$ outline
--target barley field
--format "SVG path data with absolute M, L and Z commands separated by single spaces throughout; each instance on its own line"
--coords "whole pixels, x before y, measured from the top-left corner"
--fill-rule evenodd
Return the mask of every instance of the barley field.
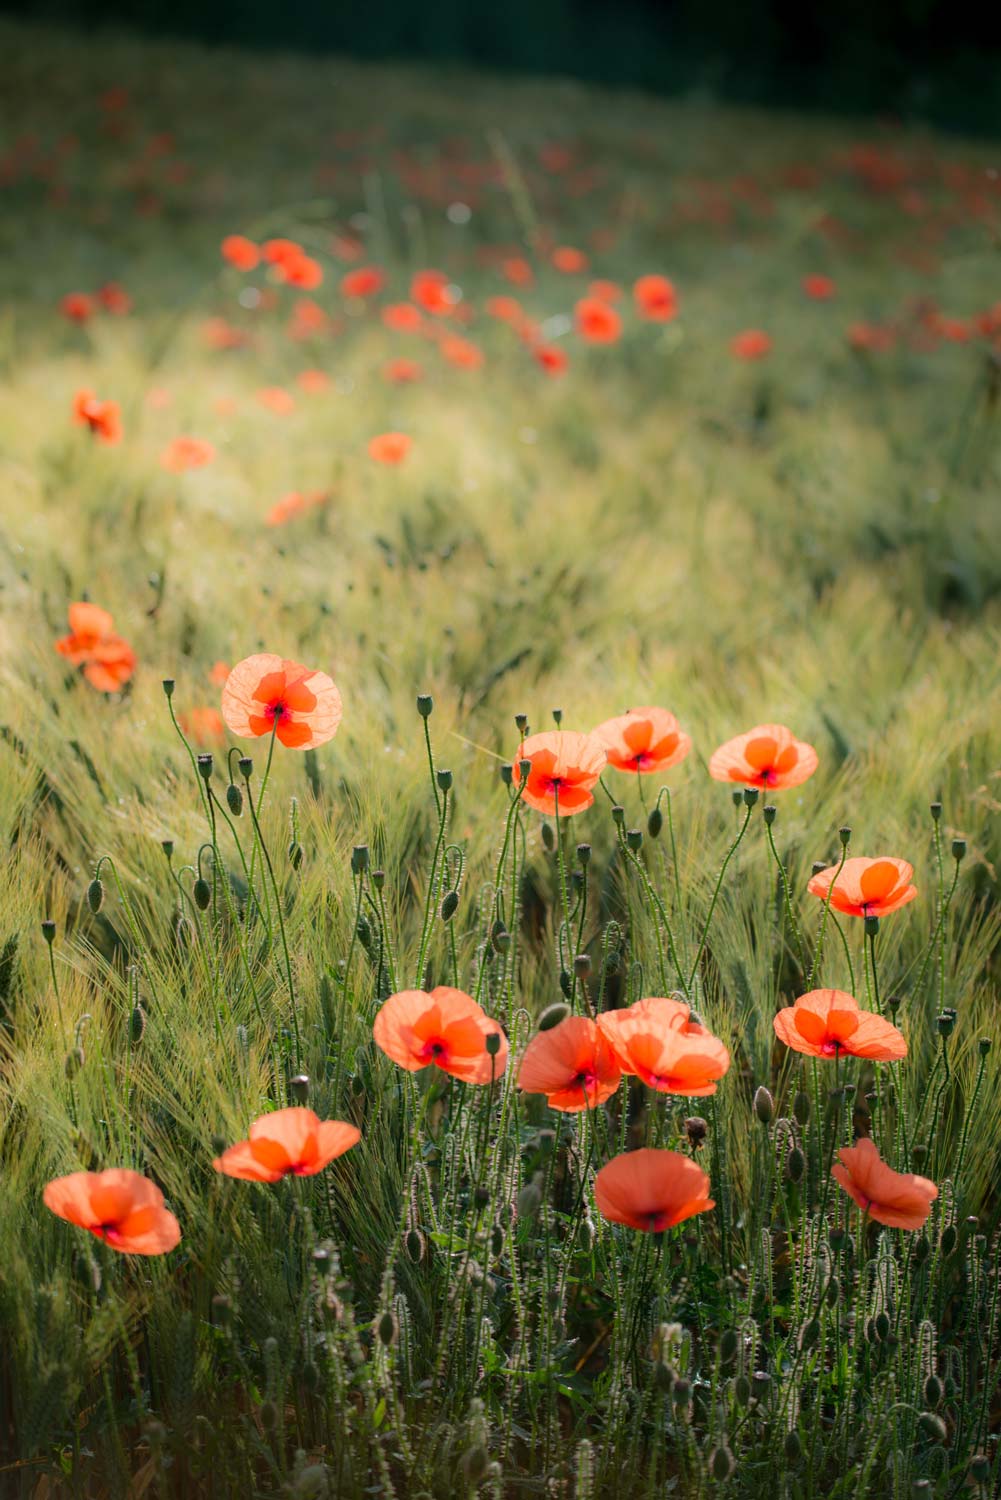
M 1001 1094 L 998 1087 L 1001 810 L 1001 179 L 998 146 L 878 121 L 730 110 L 704 96 L 668 101 L 570 84 L 36 30 L 0 22 L 2 298 L 0 302 L 0 827 L 0 1495 L 16 1500 L 515 1496 L 932 1497 L 1001 1495 Z

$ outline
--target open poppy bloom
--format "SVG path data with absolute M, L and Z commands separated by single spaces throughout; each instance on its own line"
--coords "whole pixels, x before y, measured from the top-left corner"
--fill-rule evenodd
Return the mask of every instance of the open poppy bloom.
M 614 304 L 622 299 L 622 289 L 618 284 L 606 279 L 599 279 L 591 282 L 588 287 L 588 296 L 607 303 Z
M 260 250 L 254 242 L 245 236 L 234 234 L 223 239 L 220 247 L 223 258 L 236 269 L 242 272 L 248 272 L 256 268 L 261 258 Z
M 666 277 L 654 274 L 639 277 L 633 287 L 633 298 L 640 316 L 650 321 L 663 322 L 672 321 L 678 314 L 678 299 L 676 290 L 672 282 Z
M 101 401 L 91 390 L 79 390 L 74 398 L 73 407 L 74 420 L 79 424 L 87 427 L 95 438 L 109 445 L 114 445 L 121 441 L 122 429 L 119 404 L 113 401 Z
M 522 798 L 527 805 L 544 814 L 567 816 L 583 811 L 594 803 L 592 788 L 597 784 L 607 759 L 604 748 L 596 736 L 569 731 L 555 730 L 529 736 L 521 745 L 513 765 L 512 776 L 514 787 L 520 786 L 521 778 L 520 760 L 531 762 Z
M 212 1164 L 216 1171 L 231 1177 L 252 1181 L 275 1182 L 288 1175 L 314 1176 L 360 1141 L 360 1131 L 352 1124 L 336 1120 L 321 1121 L 312 1110 L 302 1107 L 289 1107 L 260 1116 L 250 1125 L 249 1138 L 226 1149 Z
M 839 1150 L 839 1161 L 831 1168 L 831 1175 L 870 1218 L 889 1227 L 913 1230 L 920 1228 L 927 1220 L 932 1203 L 938 1196 L 938 1189 L 935 1183 L 919 1175 L 898 1173 L 883 1162 L 873 1141 L 863 1137 L 853 1146 Z
M 743 361 L 755 361 L 764 358 L 772 350 L 772 338 L 762 330 L 750 329 L 735 336 L 731 341 L 730 347 L 733 355 Z
M 330 385 L 330 376 L 322 369 L 309 368 L 299 372 L 296 377 L 296 382 L 300 389 L 309 394 L 319 394 L 327 390 Z
M 384 378 L 392 383 L 402 384 L 419 382 L 422 378 L 423 374 L 422 366 L 415 361 L 402 357 L 397 357 L 387 362 L 383 369 Z
M 211 706 L 194 708 L 179 716 L 180 725 L 185 734 L 197 744 L 203 746 L 221 743 L 225 737 L 225 724 L 219 711 Z
M 381 318 L 385 326 L 397 332 L 419 332 L 423 326 L 424 321 L 420 309 L 407 302 L 387 305 L 382 309 Z
M 323 283 L 323 269 L 319 262 L 307 255 L 302 254 L 294 258 L 283 260 L 274 269 L 275 278 L 288 285 L 305 290 L 315 289 Z
M 821 871 L 810 880 L 807 888 L 810 893 L 825 900 L 831 890 L 830 904 L 837 912 L 864 918 L 868 916 L 884 917 L 916 898 L 918 891 L 912 883 L 913 867 L 906 861 L 892 856 L 875 859 L 859 856 L 847 859 L 840 870 L 836 865 Z
M 521 1091 L 546 1094 L 549 1107 L 564 1112 L 575 1112 L 596 1107 L 615 1092 L 621 1082 L 621 1070 L 612 1048 L 594 1021 L 584 1016 L 569 1016 L 557 1025 L 536 1035 L 528 1045 L 519 1068 L 517 1086 Z
M 522 257 L 511 257 L 504 260 L 501 265 L 501 272 L 507 281 L 513 285 L 522 286 L 531 285 L 534 281 L 534 272 L 529 262 Z
M 377 1014 L 373 1026 L 374 1040 L 383 1052 L 400 1067 L 414 1073 L 431 1064 L 466 1083 L 488 1084 L 502 1076 L 507 1062 L 508 1042 L 499 1024 L 488 1017 L 477 1003 L 465 992 L 445 986 L 439 986 L 430 992 L 406 989 L 389 997 Z M 499 1037 L 498 1051 L 492 1056 L 487 1052 L 486 1043 L 489 1036 Z
M 440 352 L 447 361 L 458 368 L 467 369 L 477 369 L 483 366 L 485 358 L 481 349 L 470 341 L 456 336 L 442 338 L 440 345 Z
M 161 455 L 161 466 L 171 472 L 180 473 L 209 464 L 215 458 L 215 450 L 212 444 L 204 440 L 185 435 L 173 439 Z
M 620 316 L 608 303 L 594 297 L 584 297 L 577 302 L 574 309 L 575 326 L 580 337 L 589 343 L 604 344 L 616 342 L 621 335 L 622 323 Z
M 43 1202 L 54 1214 L 90 1232 L 117 1251 L 141 1255 L 158 1255 L 170 1251 L 179 1243 L 181 1236 L 178 1221 L 164 1206 L 163 1194 L 154 1183 L 140 1173 L 124 1168 L 114 1168 L 100 1172 L 78 1172 L 49 1181 L 43 1192 Z
M 691 738 L 681 730 L 674 715 L 660 707 L 642 707 L 629 710 L 624 714 L 604 721 L 592 732 L 605 748 L 609 764 L 619 770 L 643 774 L 661 773 L 685 758 L 691 749 Z
M 724 1044 L 699 1023 L 691 1021 L 689 1006 L 668 997 L 649 997 L 624 1010 L 602 1012 L 597 1023 L 615 1052 L 623 1072 L 637 1077 L 654 1091 L 693 1097 L 710 1096 L 716 1092 L 717 1083 L 730 1067 L 730 1055 Z
M 720 782 L 739 782 L 766 790 L 778 790 L 800 785 L 808 779 L 817 768 L 818 756 L 813 746 L 797 740 L 786 726 L 775 724 L 763 724 L 723 744 L 713 754 L 709 763 L 709 775 Z
M 647 1233 L 660 1233 L 692 1217 L 716 1207 L 710 1196 L 709 1176 L 689 1157 L 671 1150 L 644 1148 L 616 1156 L 597 1172 L 594 1185 L 595 1201 L 603 1218 Z
M 586 254 L 577 248 L 569 246 L 557 246 L 551 254 L 551 263 L 555 269 L 565 274 L 577 274 L 586 270 L 589 262 Z
M 456 299 L 451 289 L 449 277 L 443 272 L 436 270 L 426 270 L 416 273 L 411 282 L 410 289 L 411 300 L 427 312 L 437 316 L 449 316 L 454 309 Z
M 109 282 L 101 286 L 97 293 L 97 299 L 104 310 L 114 316 L 126 316 L 132 309 L 132 299 L 126 289 L 116 282 Z
M 60 303 L 60 309 L 63 315 L 71 321 L 83 323 L 89 320 L 95 311 L 93 299 L 85 293 L 70 293 L 63 297 Z
M 797 998 L 793 1006 L 781 1009 L 774 1019 L 774 1029 L 779 1039 L 795 1052 L 826 1059 L 847 1055 L 882 1061 L 898 1060 L 907 1055 L 907 1043 L 897 1028 L 877 1014 L 861 1010 L 853 996 L 837 989 L 812 990 Z
M 409 453 L 412 441 L 409 435 L 398 432 L 387 432 L 373 437 L 368 444 L 368 451 L 371 458 L 377 462 L 392 466 L 401 464 Z
M 242 737 L 259 737 L 274 734 L 287 748 L 310 749 L 326 743 L 335 735 L 342 716 L 342 699 L 336 686 L 328 675 L 270 653 L 260 653 L 244 659 L 232 669 L 223 689 L 221 705 L 223 719 L 233 733 Z
M 295 410 L 295 399 L 288 391 L 281 387 L 273 386 L 259 389 L 255 394 L 255 398 L 260 405 L 279 415 L 289 415 Z
M 375 295 L 382 290 L 386 280 L 384 272 L 375 267 L 362 267 L 348 272 L 341 278 L 340 291 L 345 298 L 364 299 Z
M 564 350 L 554 345 L 538 344 L 533 349 L 533 356 L 536 362 L 548 376 L 555 377 L 562 375 L 568 367 L 569 361 L 567 354 Z
M 75 666 L 83 666 L 85 679 L 100 691 L 111 693 L 119 691 L 134 673 L 136 662 L 135 652 L 113 629 L 113 619 L 109 612 L 87 602 L 78 602 L 70 605 L 68 613 L 70 634 L 55 642 L 55 650 Z
M 817 273 L 804 276 L 802 286 L 804 293 L 813 300 L 824 301 L 833 299 L 836 295 L 836 284 L 832 278 L 826 275 Z

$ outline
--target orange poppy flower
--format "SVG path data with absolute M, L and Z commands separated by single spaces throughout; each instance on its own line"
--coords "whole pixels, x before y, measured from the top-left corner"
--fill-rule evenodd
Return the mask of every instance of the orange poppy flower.
M 709 775 L 717 781 L 742 783 L 763 789 L 778 790 L 800 785 L 808 779 L 817 768 L 818 756 L 813 746 L 797 740 L 786 726 L 775 724 L 763 724 L 725 743 L 714 752 L 709 763 Z
M 275 273 L 278 279 L 289 285 L 306 290 L 313 290 L 323 283 L 323 271 L 321 265 L 314 258 L 301 254 L 295 257 L 283 260 L 275 266 Z
M 531 285 L 534 281 L 534 272 L 528 261 L 520 257 L 511 257 L 504 260 L 501 265 L 501 271 L 504 276 L 512 285 L 525 286 Z
M 215 456 L 215 448 L 211 443 L 191 436 L 179 436 L 171 441 L 161 455 L 161 466 L 171 472 L 178 473 L 205 466 L 212 462 Z
M 221 743 L 225 737 L 225 725 L 221 715 L 217 709 L 210 707 L 197 707 L 179 716 L 180 725 L 187 736 L 202 746 Z
M 375 267 L 363 267 L 348 272 L 341 278 L 340 291 L 344 297 L 362 299 L 376 295 L 384 286 L 386 282 L 385 272 Z
M 667 997 L 649 997 L 624 1010 L 603 1012 L 597 1022 L 615 1052 L 623 1072 L 636 1076 L 656 1091 L 695 1097 L 709 1096 L 715 1093 L 718 1080 L 727 1072 L 730 1064 L 729 1052 L 723 1043 L 700 1024 L 691 1022 L 689 1007 Z
M 261 253 L 258 246 L 247 237 L 234 234 L 223 239 L 220 247 L 222 256 L 228 263 L 241 272 L 249 272 L 256 268 L 260 261 Z
M 217 660 L 210 669 L 209 674 L 209 681 L 216 686 L 223 686 L 228 678 L 231 670 L 230 664 L 222 660 Z
M 265 242 L 261 248 L 261 256 L 268 265 L 280 265 L 287 262 L 293 261 L 304 254 L 302 247 L 296 242 L 285 238 L 274 238 Z
M 63 315 L 71 321 L 83 323 L 89 320 L 95 311 L 93 299 L 86 294 L 77 292 L 68 294 L 61 299 L 60 308 Z
M 567 369 L 570 362 L 565 350 L 553 345 L 538 344 L 533 350 L 533 356 L 536 362 L 549 376 L 554 377 L 562 375 Z
M 270 508 L 265 517 L 265 525 L 272 527 L 283 524 L 301 514 L 305 513 L 308 507 L 306 497 L 300 492 L 290 492 L 282 497 Z
M 860 1010 L 855 998 L 846 992 L 829 989 L 811 991 L 797 998 L 793 1006 L 784 1008 L 774 1017 L 774 1029 L 778 1038 L 794 1051 L 815 1057 L 828 1058 L 847 1055 L 882 1061 L 900 1060 L 907 1054 L 907 1043 L 897 1028 L 877 1014 Z
M 119 405 L 115 401 L 101 401 L 90 390 L 79 390 L 74 398 L 73 407 L 74 420 L 80 425 L 86 426 L 95 438 L 108 445 L 114 445 L 120 442 L 122 437 L 122 430 Z
M 441 339 L 440 348 L 443 357 L 458 368 L 469 369 L 479 369 L 484 363 L 484 355 L 478 347 L 469 341 L 456 336 Z
M 399 332 L 419 332 L 423 326 L 423 317 L 419 309 L 410 303 L 398 303 L 388 305 L 382 309 L 381 315 L 382 321 L 386 327 Z
M 551 263 L 555 269 L 565 274 L 573 274 L 585 271 L 589 264 L 587 255 L 580 250 L 569 246 L 558 246 L 551 252 Z
M 137 1172 L 124 1168 L 114 1168 L 100 1172 L 79 1172 L 51 1180 L 44 1189 L 43 1202 L 54 1214 L 90 1232 L 119 1252 L 142 1255 L 158 1255 L 170 1251 L 179 1243 L 181 1236 L 178 1221 L 164 1206 L 163 1194 L 152 1181 Z
M 273 733 L 286 748 L 309 749 L 324 744 L 336 734 L 342 715 L 342 699 L 336 686 L 328 675 L 270 653 L 260 653 L 244 659 L 233 668 L 223 688 L 221 706 L 223 718 L 231 731 L 241 737 L 259 737 Z
M 570 731 L 554 730 L 533 735 L 522 742 L 513 765 L 513 784 L 518 788 L 521 780 L 520 760 L 531 762 L 522 799 L 527 805 L 544 814 L 567 816 L 583 811 L 593 803 L 592 789 L 598 781 L 607 759 L 604 748 L 594 736 Z
M 455 300 L 450 290 L 450 279 L 445 273 L 435 270 L 420 271 L 413 277 L 410 288 L 410 296 L 412 301 L 431 314 L 439 316 L 447 316 L 454 310 Z
M 527 1047 L 520 1066 L 517 1085 L 521 1091 L 546 1094 L 549 1107 L 564 1112 L 575 1112 L 596 1107 L 616 1091 L 621 1081 L 621 1070 L 613 1050 L 595 1022 L 588 1017 L 569 1016 L 557 1025 L 536 1035 Z
M 288 1175 L 311 1176 L 320 1172 L 359 1141 L 361 1132 L 352 1124 L 336 1120 L 321 1121 L 312 1110 L 302 1107 L 289 1107 L 260 1116 L 250 1125 L 249 1138 L 226 1149 L 212 1164 L 216 1171 L 231 1177 L 249 1181 L 276 1182 Z
M 104 310 L 114 316 L 125 316 L 132 310 L 132 299 L 128 292 L 117 282 L 109 282 L 100 287 L 97 294 L 97 298 Z
M 208 348 L 221 351 L 242 348 L 250 343 L 250 335 L 222 317 L 213 317 L 206 320 L 201 326 L 201 336 Z
M 299 298 L 294 303 L 291 317 L 286 330 L 289 337 L 299 342 L 327 333 L 331 328 L 331 321 L 324 309 L 311 298 Z
M 608 280 L 599 279 L 591 282 L 588 287 L 588 296 L 603 302 L 612 304 L 622 300 L 622 289 L 618 284 Z
M 811 274 L 804 276 L 802 282 L 802 287 L 805 294 L 811 299 L 822 301 L 832 300 L 836 295 L 837 289 L 835 281 L 831 277 L 821 274 Z
M 593 297 L 579 299 L 575 306 L 574 315 L 577 332 L 587 343 L 606 344 L 616 342 L 621 335 L 622 322 L 618 313 L 606 303 Z
M 603 1218 L 644 1232 L 659 1233 L 716 1206 L 710 1196 L 709 1176 L 690 1157 L 670 1150 L 643 1148 L 614 1157 L 596 1174 L 594 1188 L 596 1205 Z
M 308 369 L 300 372 L 296 377 L 296 382 L 300 389 L 309 394 L 318 394 L 328 389 L 330 384 L 330 377 L 325 371 L 317 369 Z
M 488 316 L 499 321 L 515 325 L 519 324 L 524 317 L 523 309 L 517 299 L 509 296 L 494 296 L 487 299 L 484 309 Z
M 831 1175 L 869 1217 L 885 1226 L 911 1230 L 921 1228 L 928 1218 L 932 1203 L 938 1196 L 938 1189 L 935 1183 L 919 1175 L 898 1173 L 883 1162 L 873 1141 L 863 1137 L 853 1146 L 839 1150 L 839 1161 L 831 1168 Z
M 730 348 L 733 355 L 737 358 L 744 361 L 755 361 L 764 358 L 772 350 L 772 339 L 765 331 L 754 329 L 742 331 L 731 340 Z
M 113 629 L 113 618 L 107 611 L 87 602 L 78 602 L 70 605 L 68 613 L 71 634 L 55 642 L 55 650 L 75 666 L 83 666 L 85 678 L 98 690 L 110 693 L 119 691 L 134 673 L 136 662 L 135 652 Z
M 439 986 L 429 993 L 418 990 L 405 990 L 390 996 L 377 1013 L 373 1026 L 374 1040 L 381 1050 L 400 1067 L 414 1073 L 431 1064 L 468 1083 L 487 1084 L 503 1075 L 507 1062 L 508 1041 L 498 1023 L 488 1017 L 470 996 L 454 988 Z M 488 1036 L 499 1036 L 499 1050 L 492 1058 L 485 1048 Z
M 810 893 L 826 901 L 831 886 L 831 906 L 837 911 L 847 915 L 884 917 L 916 898 L 918 891 L 912 883 L 913 868 L 908 862 L 896 857 L 869 858 L 858 856 L 847 859 L 839 873 L 836 865 L 821 871 L 810 880 L 807 888 Z
M 419 382 L 423 376 L 422 366 L 415 361 L 406 358 L 398 357 L 388 362 L 383 368 L 384 378 L 392 383 L 401 384 Z
M 641 707 L 604 721 L 592 733 L 604 746 L 609 764 L 619 770 L 644 774 L 660 773 L 677 764 L 687 756 L 691 747 L 691 738 L 681 730 L 674 715 L 660 707 Z
M 396 432 L 387 432 L 373 437 L 368 444 L 369 457 L 382 464 L 389 465 L 399 465 L 408 456 L 412 442 L 408 434 Z
M 639 315 L 650 321 L 666 322 L 675 319 L 678 311 L 678 299 L 675 287 L 669 279 L 661 275 L 651 274 L 637 279 L 633 287 L 633 297 Z
M 283 415 L 291 414 L 295 408 L 295 401 L 292 395 L 283 388 L 279 387 L 266 387 L 257 391 L 255 398 L 259 404 L 276 414 Z

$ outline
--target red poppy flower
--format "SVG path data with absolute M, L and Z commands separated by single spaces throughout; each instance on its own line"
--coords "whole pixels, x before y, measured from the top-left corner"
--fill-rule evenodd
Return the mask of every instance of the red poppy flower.
M 225 737 L 225 725 L 221 715 L 217 709 L 210 707 L 196 707 L 179 716 L 179 721 L 184 733 L 198 745 L 205 746 L 221 743 Z
M 546 1094 L 549 1107 L 564 1112 L 575 1112 L 596 1107 L 615 1092 L 621 1082 L 621 1070 L 613 1050 L 595 1022 L 588 1017 L 570 1016 L 557 1025 L 536 1035 L 527 1047 L 519 1069 L 517 1085 L 521 1091 Z
M 534 281 L 534 272 L 529 262 L 522 257 L 510 257 L 501 262 L 501 271 L 503 275 L 512 285 L 521 286 L 531 285 Z
M 279 741 L 288 748 L 309 749 L 324 744 L 336 734 L 342 715 L 342 701 L 337 687 L 328 675 L 270 653 L 261 653 L 244 659 L 232 669 L 223 689 L 221 707 L 224 720 L 233 733 L 242 737 L 259 737 L 275 733 Z
M 639 315 L 649 321 L 666 322 L 674 319 L 678 312 L 678 299 L 675 287 L 669 279 L 661 275 L 651 274 L 637 279 L 633 287 L 633 297 Z
M 710 1196 L 709 1176 L 690 1157 L 668 1150 L 644 1148 L 615 1157 L 596 1173 L 594 1188 L 596 1205 L 603 1218 L 644 1232 L 659 1233 L 716 1206 Z
M 318 261 L 304 254 L 280 261 L 274 268 L 277 279 L 289 285 L 305 290 L 313 290 L 323 283 L 323 270 Z
M 340 291 L 345 298 L 366 299 L 379 293 L 387 283 L 385 273 L 377 267 L 363 267 L 348 272 L 341 278 Z
M 422 366 L 415 361 L 400 357 L 389 361 L 383 368 L 384 378 L 389 382 L 398 384 L 413 383 L 420 381 L 423 376 Z
M 569 246 L 559 246 L 552 251 L 551 258 L 551 263 L 555 269 L 565 274 L 573 274 L 580 273 L 586 270 L 589 264 L 587 255 L 580 250 Z
M 265 516 L 265 525 L 272 527 L 282 525 L 307 511 L 308 505 L 305 495 L 300 492 L 290 492 L 279 499 L 268 511 Z
M 837 289 L 835 281 L 829 276 L 821 274 L 807 274 L 802 281 L 802 287 L 805 294 L 811 299 L 821 301 L 832 300 L 836 295 Z
M 79 1172 L 51 1180 L 44 1189 L 43 1202 L 54 1214 L 88 1231 L 119 1252 L 142 1255 L 158 1255 L 170 1251 L 179 1243 L 181 1236 L 178 1221 L 164 1206 L 163 1194 L 154 1183 L 139 1173 L 125 1168 L 114 1168 L 100 1172 Z
M 71 321 L 83 323 L 89 320 L 95 311 L 93 299 L 86 294 L 77 292 L 68 294 L 61 299 L 60 308 L 63 315 Z
M 896 331 L 891 327 L 859 322 L 850 325 L 847 331 L 847 338 L 850 345 L 855 351 L 874 352 L 885 352 L 893 348 L 896 341 Z
M 289 1107 L 260 1116 L 250 1125 L 249 1138 L 226 1149 L 212 1164 L 216 1171 L 237 1179 L 275 1183 L 287 1175 L 312 1176 L 320 1172 L 359 1141 L 361 1132 L 352 1124 L 336 1120 L 321 1121 L 312 1110 L 302 1107 Z
M 412 280 L 410 288 L 410 295 L 412 302 L 416 303 L 427 312 L 437 316 L 447 316 L 453 312 L 455 303 L 449 278 L 445 273 L 435 270 L 425 270 L 417 273 Z
M 261 256 L 268 265 L 276 265 L 295 260 L 304 254 L 303 247 L 296 242 L 285 238 L 273 238 L 265 242 L 261 248 Z
M 620 770 L 644 774 L 658 774 L 677 764 L 687 756 L 691 747 L 691 737 L 682 731 L 674 715 L 660 707 L 642 707 L 629 710 L 625 714 L 606 720 L 594 729 L 593 734 L 603 744 L 610 765 Z
M 224 685 L 229 676 L 231 669 L 230 665 L 226 662 L 222 660 L 217 660 L 210 669 L 209 674 L 209 681 L 213 684 L 220 687 Z
M 418 990 L 406 990 L 389 997 L 376 1016 L 373 1028 L 374 1041 L 392 1061 L 408 1071 L 416 1072 L 431 1064 L 466 1082 L 486 1085 L 502 1076 L 507 1062 L 508 1042 L 498 1023 L 488 1017 L 472 998 L 460 990 L 440 985 L 429 993 Z M 486 1051 L 486 1040 L 491 1036 L 499 1037 L 499 1050 L 493 1057 Z
M 171 441 L 161 455 L 161 466 L 171 472 L 178 473 L 204 466 L 212 462 L 215 456 L 215 449 L 211 443 L 191 436 L 180 436 Z
M 859 856 L 846 859 L 839 875 L 837 864 L 816 874 L 808 883 L 807 891 L 825 901 L 831 889 L 831 907 L 840 913 L 861 917 L 871 916 L 883 917 L 915 899 L 918 893 L 912 882 L 913 868 L 908 862 L 896 857 L 883 857 L 876 859 Z
M 900 1060 L 907 1054 L 907 1043 L 897 1028 L 877 1014 L 860 1010 L 855 998 L 846 992 L 829 989 L 811 991 L 797 998 L 793 1006 L 781 1009 L 774 1019 L 774 1029 L 778 1038 L 794 1051 L 815 1057 L 828 1058 L 847 1055 L 882 1061 Z
M 260 405 L 276 414 L 283 415 L 291 414 L 295 408 L 295 401 L 292 395 L 281 387 L 265 387 L 256 392 L 255 398 Z
M 399 303 L 388 305 L 382 309 L 381 317 L 385 326 L 395 331 L 416 333 L 422 329 L 424 322 L 421 311 L 410 303 Z
M 553 345 L 537 344 L 533 350 L 533 356 L 537 364 L 544 370 L 547 375 L 554 377 L 562 375 L 567 370 L 569 363 L 568 356 L 563 349 Z
M 600 279 L 591 282 L 588 287 L 588 296 L 606 303 L 613 304 L 621 300 L 622 296 L 622 289 L 618 284 L 609 280 Z
M 531 762 L 522 799 L 527 805 L 544 814 L 569 816 L 582 811 L 593 804 L 592 788 L 597 784 L 607 759 L 604 748 L 594 736 L 569 731 L 555 730 L 532 735 L 522 742 L 513 765 L 513 784 L 518 787 L 521 781 L 520 760 Z
M 323 308 L 313 300 L 308 298 L 298 298 L 294 304 L 291 317 L 287 326 L 287 332 L 290 338 L 301 341 L 327 333 L 331 327 L 331 320 Z
M 87 602 L 72 603 L 68 610 L 70 634 L 55 642 L 55 649 L 74 666 L 83 666 L 85 679 L 97 690 L 110 693 L 119 691 L 134 673 L 136 662 L 135 652 L 113 629 L 113 618 L 107 611 Z
M 128 292 L 117 282 L 109 282 L 100 287 L 97 294 L 98 300 L 105 311 L 114 316 L 125 316 L 132 310 L 132 299 Z
M 443 357 L 458 368 L 469 369 L 479 369 L 484 363 L 484 355 L 478 347 L 469 341 L 455 335 L 441 339 L 440 348 Z
M 757 361 L 768 355 L 773 346 L 771 337 L 765 331 L 754 329 L 742 331 L 731 340 L 730 348 L 733 355 L 743 361 Z
M 73 407 L 74 420 L 79 424 L 86 426 L 95 438 L 108 445 L 114 445 L 120 442 L 122 437 L 122 430 L 119 405 L 114 401 L 100 401 L 91 390 L 79 390 L 74 398 Z
M 911 1230 L 920 1229 L 928 1218 L 932 1203 L 938 1196 L 938 1189 L 935 1183 L 921 1176 L 896 1172 L 883 1162 L 873 1141 L 864 1137 L 853 1146 L 839 1150 L 839 1161 L 831 1168 L 831 1175 L 869 1217 L 885 1226 Z
M 715 1094 L 718 1080 L 727 1072 L 730 1064 L 729 1052 L 723 1043 L 700 1024 L 691 1021 L 688 1005 L 665 997 L 649 997 L 624 1010 L 603 1012 L 598 1018 L 598 1024 L 613 1048 L 623 1072 L 637 1076 L 655 1091 L 697 1097 Z
M 318 394 L 328 390 L 330 383 L 330 377 L 325 371 L 317 369 L 307 369 L 300 372 L 296 377 L 296 382 L 300 389 L 309 394 Z
M 387 465 L 397 465 L 403 462 L 410 452 L 412 441 L 407 434 L 396 432 L 387 432 L 373 437 L 368 444 L 369 455 L 377 462 Z
M 578 300 L 575 306 L 574 315 L 577 332 L 587 342 L 597 344 L 609 344 L 617 341 L 621 335 L 622 322 L 618 313 L 606 303 L 597 299 L 589 297 Z
M 519 324 L 524 317 L 524 311 L 515 297 L 499 295 L 488 298 L 484 305 L 484 310 L 487 315 L 495 320 L 513 325 Z
M 709 763 L 709 773 L 713 779 L 723 782 L 737 782 L 769 790 L 784 789 L 802 784 L 815 772 L 818 762 L 817 752 L 812 745 L 797 740 L 786 726 L 775 724 L 763 724 L 725 743 L 714 752 Z
M 223 239 L 220 247 L 222 256 L 228 263 L 241 272 L 249 272 L 256 268 L 262 256 L 259 247 L 247 237 L 240 235 L 230 235 Z

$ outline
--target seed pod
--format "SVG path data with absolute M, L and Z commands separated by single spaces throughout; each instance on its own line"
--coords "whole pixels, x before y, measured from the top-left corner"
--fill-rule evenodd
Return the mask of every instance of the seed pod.
M 510 935 L 503 921 L 498 918 L 493 923 L 491 929 L 491 942 L 495 950 L 500 953 L 506 952 L 510 944 Z
M 647 820 L 647 831 L 649 836 L 653 839 L 658 838 L 663 828 L 663 816 L 658 806 L 655 806 L 651 811 Z
M 243 806 L 243 793 L 241 788 L 234 783 L 230 783 L 227 787 L 226 792 L 226 799 L 230 812 L 236 817 L 242 816 Z
M 626 834 L 626 840 L 628 848 L 635 853 L 641 848 L 643 836 L 641 829 L 629 829 Z
M 457 890 L 451 890 L 446 893 L 440 905 L 440 916 L 444 922 L 449 922 L 454 915 L 458 907 L 459 901 L 459 896 Z
M 684 1124 L 684 1131 L 693 1149 L 698 1150 L 707 1140 L 708 1126 L 707 1121 L 702 1117 L 693 1116 L 685 1119 Z
M 789 1150 L 786 1160 L 786 1174 L 792 1183 L 799 1183 L 802 1179 L 805 1169 L 805 1156 L 799 1147 L 794 1146 Z
M 88 886 L 87 899 L 91 912 L 96 915 L 101 911 L 104 901 L 105 893 L 103 883 L 99 878 L 95 877 Z
M 762 811 L 764 820 L 767 826 L 773 826 L 777 813 L 777 807 L 773 804 L 768 804 L 763 807 Z
M 590 955 L 586 953 L 582 953 L 575 956 L 573 965 L 574 975 L 581 980 L 586 980 L 591 977 L 592 969 L 592 961 Z
M 199 876 L 194 883 L 192 892 L 195 905 L 199 910 L 203 911 L 207 909 L 211 903 L 211 888 L 209 884 L 203 877 Z
M 444 792 L 451 790 L 453 783 L 453 772 L 449 769 L 441 769 L 436 772 L 436 780 L 439 788 Z
M 947 1436 L 947 1428 L 944 1420 L 935 1413 L 930 1411 L 924 1411 L 919 1414 L 918 1423 L 923 1433 L 931 1440 L 944 1443 Z
M 363 874 L 369 869 L 369 848 L 365 844 L 353 847 L 350 864 L 352 874 Z
M 432 695 L 424 693 L 418 695 L 416 700 L 417 710 L 421 717 L 425 720 L 429 718 L 433 710 L 434 702 Z
M 307 1074 L 298 1074 L 290 1079 L 289 1086 L 290 1095 L 295 1105 L 304 1106 L 308 1103 L 310 1080 Z

